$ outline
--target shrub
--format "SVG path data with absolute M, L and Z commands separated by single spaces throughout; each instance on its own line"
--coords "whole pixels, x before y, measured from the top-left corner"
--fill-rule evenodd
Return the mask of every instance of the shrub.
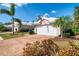
M 69 30 L 65 30 L 64 33 L 65 36 L 75 36 L 75 34 L 73 30 L 71 29 L 67 29 Z
M 29 34 L 35 34 L 34 31 L 35 30 L 31 30 L 30 29 Z
M 23 55 L 26 56 L 44 56 L 48 55 L 49 56 L 54 55 L 52 56 L 57 55 L 58 50 L 59 52 L 59 47 L 51 40 L 45 40 L 41 42 L 39 42 L 37 41 L 33 43 L 30 43 L 26 44 L 26 47 L 22 49 L 24 50 Z
M 67 48 L 59 49 L 58 45 L 55 43 L 50 39 L 49 40 L 45 40 L 41 42 L 35 41 L 37 42 L 31 43 L 27 43 L 25 48 L 23 48 L 23 56 L 58 56 L 56 55 L 61 56 L 79 56 L 79 49 L 75 44 L 74 46 L 73 41 L 69 41 L 70 47 L 71 48 Z
M 64 33 L 64 36 L 69 37 L 70 37 L 70 33 Z
M 20 29 L 20 32 L 28 32 L 30 30 L 28 29 Z
M 5 28 L 1 23 L 0 26 L 0 32 L 4 32 L 6 30 L 6 26 Z

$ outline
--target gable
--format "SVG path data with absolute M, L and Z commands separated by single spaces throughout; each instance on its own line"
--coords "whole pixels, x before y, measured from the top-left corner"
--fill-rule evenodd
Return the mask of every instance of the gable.
M 40 22 L 40 26 L 41 25 L 49 24 L 49 21 L 45 19 L 41 20 L 40 20 L 39 24 Z
M 57 18 L 49 17 L 42 17 L 41 19 L 34 23 L 34 24 L 38 26 L 39 25 L 46 25 L 51 24 L 55 22 Z

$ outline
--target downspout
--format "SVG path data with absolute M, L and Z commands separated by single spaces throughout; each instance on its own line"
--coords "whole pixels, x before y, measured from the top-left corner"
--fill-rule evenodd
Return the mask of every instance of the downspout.
M 37 26 L 36 28 L 36 35 L 37 33 Z
M 49 34 L 49 28 L 47 24 L 47 30 Z
M 37 28 L 35 24 L 34 26 L 34 31 L 36 35 L 37 33 Z

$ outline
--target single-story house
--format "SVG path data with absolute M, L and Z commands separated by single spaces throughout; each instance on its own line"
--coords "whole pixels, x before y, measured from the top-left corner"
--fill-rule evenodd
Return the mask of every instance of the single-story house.
M 58 18 L 48 17 L 50 18 L 46 17 L 42 16 L 44 17 L 40 17 L 42 18 L 37 21 L 33 23 L 33 22 L 28 23 L 30 22 L 22 22 L 21 30 L 22 29 L 29 29 L 34 30 L 35 33 L 41 35 L 47 35 L 58 36 L 62 33 L 60 33 L 60 28 L 58 27 L 54 27 L 53 24 L 56 20 Z M 14 22 L 14 32 L 16 32 L 20 30 L 19 28 L 20 26 L 18 22 Z M 4 26 L 12 30 L 13 28 L 13 24 L 12 23 Z
M 14 32 L 18 32 L 20 30 L 30 30 L 34 29 L 34 25 L 33 27 L 32 22 L 21 22 L 22 24 L 20 28 L 20 24 L 16 21 L 14 21 L 14 28 Z M 13 31 L 13 23 L 11 22 L 5 24 L 4 25 L 8 30 Z
M 19 30 L 20 26 L 18 22 L 15 21 L 14 24 L 14 32 L 20 31 Z M 13 31 L 13 25 L 10 21 L 10 23 L 6 23 L 4 26 L 8 29 L 12 31 Z
M 54 18 L 50 17 L 49 18 L 45 17 L 41 17 L 41 19 L 36 22 L 35 25 L 34 32 L 37 34 L 42 35 L 46 35 L 59 36 L 60 34 L 60 28 L 58 27 L 54 27 L 53 24 L 56 20 L 58 18 Z

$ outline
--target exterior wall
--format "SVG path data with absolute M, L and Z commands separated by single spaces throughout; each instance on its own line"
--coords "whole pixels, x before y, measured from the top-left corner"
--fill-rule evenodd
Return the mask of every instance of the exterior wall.
M 18 32 L 19 30 L 20 25 L 19 24 L 18 22 L 14 22 L 14 32 Z M 8 24 L 10 25 L 7 25 L 4 27 L 11 28 L 11 31 L 13 31 L 13 24 Z
M 18 32 L 19 30 L 19 23 L 18 22 L 14 22 L 14 32 Z M 12 27 L 13 27 L 13 26 L 12 25 Z
M 46 35 L 59 36 L 60 34 L 60 28 L 57 28 L 50 25 L 46 25 L 44 26 L 39 26 L 35 27 L 35 29 L 34 30 L 36 34 L 42 35 Z
M 17 27 L 14 27 L 14 32 L 18 32 L 19 31 L 19 27 L 15 26 Z

